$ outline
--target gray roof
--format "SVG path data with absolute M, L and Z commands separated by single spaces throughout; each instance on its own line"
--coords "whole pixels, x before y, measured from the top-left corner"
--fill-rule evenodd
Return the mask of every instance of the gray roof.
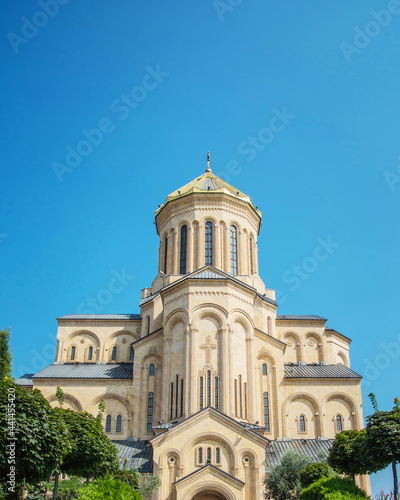
M 278 320 L 291 320 L 310 321 L 326 321 L 328 320 L 324 318 L 316 315 L 277 315 L 276 318 Z
M 360 380 L 361 376 L 346 366 L 340 363 L 331 365 L 311 364 L 306 364 L 304 365 L 288 363 L 284 367 L 285 378 L 356 378 Z
M 63 316 L 57 318 L 57 320 L 115 320 L 137 320 L 141 319 L 140 314 L 71 314 Z
M 271 468 L 279 464 L 282 457 L 288 450 L 293 450 L 302 455 L 307 455 L 311 458 L 313 462 L 319 462 L 322 458 L 328 454 L 334 440 L 332 439 L 324 439 L 297 439 L 277 441 L 270 441 L 269 445 L 266 448 L 266 472 L 270 472 Z
M 32 387 L 33 385 L 32 378 L 33 374 L 26 374 L 15 380 L 15 384 L 22 386 L 27 386 Z
M 110 363 L 106 364 L 86 363 L 65 363 L 63 364 L 53 364 L 48 366 L 34 375 L 33 378 L 50 378 L 73 379 L 132 379 L 133 375 L 133 363 Z
M 111 442 L 115 445 L 118 451 L 118 459 L 121 466 L 122 466 L 126 458 L 127 460 L 127 468 L 138 468 L 140 472 L 153 472 L 153 449 L 149 441 L 117 440 L 112 440 Z

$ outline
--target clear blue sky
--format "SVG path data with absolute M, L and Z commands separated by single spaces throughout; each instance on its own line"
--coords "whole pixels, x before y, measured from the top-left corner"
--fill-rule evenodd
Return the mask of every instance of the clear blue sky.
M 263 213 L 263 224 L 259 240 L 260 272 L 268 287 L 280 290 L 280 314 L 317 314 L 328 318 L 328 325 L 353 339 L 351 354 L 352 368 L 363 375 L 364 416 L 373 411 L 366 395 L 373 390 L 382 409 L 390 409 L 399 393 L 400 368 L 399 277 L 400 143 L 399 139 L 400 9 L 397 1 L 371 1 L 301 2 L 248 0 L 176 2 L 172 5 L 161 1 L 64 1 L 56 7 L 49 1 L 9 1 L 0 4 L 2 111 L 0 258 L 1 262 L 1 327 L 11 327 L 15 376 L 36 371 L 54 360 L 57 316 L 90 310 L 93 297 L 97 313 L 139 313 L 140 290 L 151 283 L 157 272 L 158 241 L 154 224 L 154 211 L 167 195 L 204 171 L 207 150 L 211 151 L 213 171 L 250 196 Z M 391 487 L 391 474 L 384 472 L 372 477 L 373 492 Z M 321 240 L 333 242 L 328 258 L 317 263 L 312 257 Z M 121 292 L 112 294 L 107 287 L 115 273 L 126 274 Z

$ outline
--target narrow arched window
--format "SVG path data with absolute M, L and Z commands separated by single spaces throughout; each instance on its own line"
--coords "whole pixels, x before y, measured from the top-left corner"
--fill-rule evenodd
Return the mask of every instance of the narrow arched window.
M 304 433 L 306 432 L 306 420 L 304 415 L 300 415 L 299 418 L 299 432 Z
M 212 265 L 213 263 L 213 226 L 212 222 L 208 221 L 205 225 L 205 264 L 208 265 Z
M 203 408 L 203 377 L 200 377 L 200 391 L 199 395 L 200 401 L 199 400 L 200 406 L 200 410 L 204 409 Z
M 231 261 L 231 272 L 233 275 L 237 275 L 238 273 L 237 250 L 237 231 L 236 227 L 232 225 L 230 228 L 230 239 Z
M 153 414 L 153 400 L 154 396 L 153 392 L 149 392 L 148 397 L 148 404 L 147 423 L 147 432 L 150 433 L 152 432 Z
M 122 416 L 120 415 L 117 416 L 116 425 L 116 431 L 117 433 L 121 433 L 122 431 Z
M 73 360 L 75 360 L 76 351 L 76 347 L 74 346 L 72 346 L 71 349 L 70 359 Z
M 211 406 L 211 370 L 207 371 L 207 406 Z
M 167 274 L 167 267 L 168 249 L 168 239 L 169 238 L 165 237 L 164 248 L 164 274 Z
M 265 376 L 267 375 L 267 365 L 264 363 L 262 366 L 262 375 Z
M 264 425 L 267 431 L 270 431 L 270 426 L 269 407 L 269 402 L 268 393 L 266 392 L 264 392 L 263 397 L 264 417 Z
M 179 394 L 179 377 L 180 376 L 176 375 L 176 394 L 175 399 L 176 397 L 175 404 L 175 418 L 179 417 L 178 416 L 178 412 Z
M 117 346 L 114 346 L 112 350 L 112 361 L 115 361 L 117 358 Z
M 203 463 L 203 449 L 200 447 L 198 450 L 198 463 L 201 464 Z
M 151 334 L 150 333 L 150 316 L 147 316 L 147 335 Z
M 180 274 L 186 274 L 186 270 L 187 250 L 187 226 L 185 225 L 181 227 L 180 253 Z
M 106 431 L 104 432 L 109 433 L 111 432 L 111 415 L 107 415 L 106 420 Z
M 207 463 L 211 463 L 211 447 L 208 447 L 207 450 Z
M 254 271 L 253 264 L 253 240 L 252 235 L 250 235 L 249 242 L 249 251 L 250 269 L 250 274 L 252 275 Z
M 149 367 L 149 376 L 154 376 L 155 374 L 155 366 L 152 362 Z
M 132 348 L 130 348 L 130 361 L 133 361 L 134 359 L 134 352 Z
M 174 394 L 174 386 L 173 382 L 171 382 L 170 389 L 170 417 L 172 421 L 173 416 L 173 412 Z
M 343 429 L 343 421 L 342 416 L 338 414 L 337 416 L 336 414 L 336 428 L 337 432 L 341 432 Z
M 218 446 L 216 449 L 216 463 L 219 464 L 220 462 L 220 449 Z
M 214 403 L 215 409 L 219 410 L 218 409 L 219 400 L 218 402 L 219 396 L 218 378 L 219 377 L 215 377 L 214 383 L 215 389 L 215 396 L 214 394 L 215 400 L 215 405 Z
M 239 405 L 240 412 L 239 414 L 241 419 L 242 417 L 242 377 L 243 376 L 239 375 Z
M 89 346 L 88 351 L 88 359 L 89 361 L 93 359 L 93 346 Z

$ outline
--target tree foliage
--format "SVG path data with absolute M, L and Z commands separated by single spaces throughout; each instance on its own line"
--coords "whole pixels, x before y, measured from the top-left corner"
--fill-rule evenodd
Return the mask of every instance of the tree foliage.
M 289 449 L 283 456 L 280 463 L 274 467 L 273 467 L 269 476 L 265 481 L 266 492 L 265 495 L 267 499 L 282 500 L 290 500 L 299 498 L 299 494 L 301 490 L 300 473 L 311 463 L 311 459 L 306 455 L 301 455 Z
M 35 484 L 48 478 L 59 462 L 69 447 L 69 435 L 65 423 L 55 414 L 47 401 L 38 390 L 26 390 L 13 383 L 9 378 L 0 383 L 0 476 L 4 487 L 8 492 L 8 498 L 19 498 L 19 492 L 24 482 Z M 6 483 L 11 467 L 15 467 L 15 492 L 9 490 L 11 485 Z
M 101 500 L 105 499 L 112 500 L 142 500 L 142 496 L 128 485 L 120 480 L 110 476 L 105 476 L 90 483 L 80 491 L 79 500 Z
M 368 498 L 365 492 L 356 486 L 353 480 L 336 477 L 337 478 L 323 478 L 312 484 L 300 493 L 300 500 L 364 500 Z
M 329 478 L 334 475 L 333 471 L 329 465 L 325 463 L 317 462 L 319 463 L 314 463 L 307 466 L 304 470 L 300 472 L 300 480 L 302 488 L 305 488 L 309 486 L 313 483 L 322 478 Z
M 60 462 L 60 471 L 70 475 L 92 478 L 101 476 L 111 471 L 115 471 L 118 467 L 117 450 L 105 434 L 99 419 L 86 412 L 80 413 L 75 412 L 69 409 L 55 408 L 54 412 L 58 413 L 65 423 L 71 435 L 71 448 L 62 458 Z
M 335 470 L 340 473 L 344 473 L 353 477 L 357 474 L 365 474 L 375 470 L 373 458 L 369 452 L 368 437 L 365 430 L 350 430 L 340 432 L 336 437 L 333 443 L 328 459 L 328 464 Z
M 368 444 L 369 450 L 374 459 L 375 470 L 380 470 L 391 464 L 392 466 L 394 485 L 394 496 L 395 500 L 399 500 L 398 484 L 396 464 L 400 462 L 400 400 L 395 397 L 393 410 L 387 411 L 380 411 L 377 404 L 375 396 L 371 392 L 370 396 L 375 412 L 371 415 L 367 417 L 367 424 L 366 431 L 368 438 Z
M 2 381 L 7 377 L 11 378 L 12 374 L 12 354 L 9 346 L 10 340 L 10 332 L 7 328 L 0 331 L 0 381 Z

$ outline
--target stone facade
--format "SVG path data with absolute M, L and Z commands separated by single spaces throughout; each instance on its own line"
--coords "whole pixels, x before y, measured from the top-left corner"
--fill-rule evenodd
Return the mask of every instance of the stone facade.
M 208 167 L 206 173 L 170 195 L 156 213 L 156 226 L 160 238 L 158 273 L 151 287 L 143 289 L 139 315 L 75 315 L 58 318 L 56 363 L 33 376 L 34 384 L 52 404 L 56 404 L 55 389 L 59 384 L 64 392 L 66 405 L 77 411 L 96 413 L 99 402 L 104 400 L 106 407 L 105 431 L 114 440 L 150 441 L 153 448 L 153 468 L 160 476 L 163 485 L 154 497 L 160 500 L 239 499 L 243 500 L 262 499 L 266 465 L 266 449 L 270 440 L 323 440 L 334 437 L 340 429 L 361 429 L 363 425 L 360 377 L 350 369 L 349 339 L 326 325 L 326 320 L 318 316 L 278 316 L 274 290 L 266 288 L 258 273 L 257 239 L 261 224 L 261 214 L 248 197 L 212 174 Z M 77 363 L 81 375 L 75 376 L 65 368 Z M 367 480 L 361 478 L 361 484 L 368 490 Z M 115 372 L 106 372 L 114 364 Z

